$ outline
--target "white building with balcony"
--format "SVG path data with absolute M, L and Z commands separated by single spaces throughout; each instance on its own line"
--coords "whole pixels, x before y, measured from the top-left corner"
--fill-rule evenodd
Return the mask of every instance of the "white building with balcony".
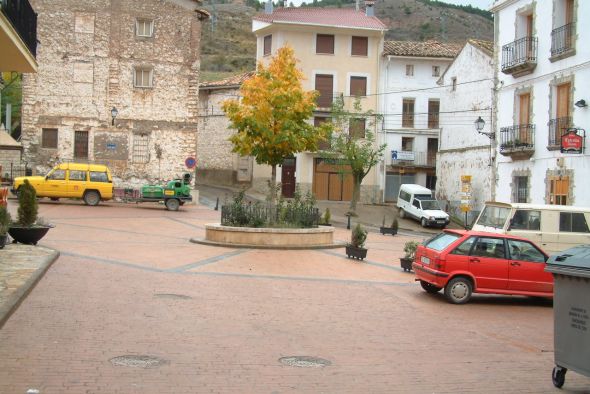
M 406 183 L 420 184 L 434 190 L 436 185 L 436 159 L 440 126 L 439 121 L 441 88 L 436 83 L 461 48 L 462 45 L 434 42 L 386 41 L 380 67 L 381 77 L 380 111 L 383 116 L 383 128 L 384 138 L 387 148 L 382 169 L 382 181 L 384 185 L 384 201 L 396 201 L 400 185 Z
M 497 101 L 495 116 L 496 134 L 498 150 L 495 199 L 499 201 L 584 206 L 590 206 L 590 185 L 585 178 L 590 170 L 590 160 L 586 146 L 586 132 L 590 123 L 590 93 L 588 89 L 590 82 L 590 29 L 583 27 L 584 16 L 590 15 L 590 2 L 581 0 L 497 0 L 490 10 L 494 12 L 496 53 Z

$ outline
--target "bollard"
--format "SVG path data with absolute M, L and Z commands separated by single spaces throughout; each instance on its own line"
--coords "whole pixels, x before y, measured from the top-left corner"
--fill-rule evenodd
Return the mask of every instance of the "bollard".
M 219 197 L 217 197 L 216 202 L 216 204 L 214 210 L 218 211 L 216 210 L 218 210 L 219 202 Z
M 349 214 L 345 215 L 347 216 L 347 229 L 349 229 L 350 231 L 351 225 L 351 215 Z

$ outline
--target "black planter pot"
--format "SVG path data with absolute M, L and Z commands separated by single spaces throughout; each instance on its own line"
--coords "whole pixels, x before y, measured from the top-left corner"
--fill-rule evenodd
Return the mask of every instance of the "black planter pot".
M 405 272 L 411 272 L 412 270 L 412 264 L 414 260 L 413 258 L 400 258 L 400 263 L 401 267 L 404 271 Z
M 4 234 L 6 235 L 0 235 L 0 249 L 3 249 L 5 246 L 7 241 L 8 235 Z
M 397 229 L 390 227 L 380 227 L 380 233 L 384 235 L 390 234 L 394 236 L 397 234 Z
M 367 253 L 367 249 L 366 248 L 362 248 L 350 245 L 346 245 L 346 253 L 349 259 L 350 258 L 354 258 L 362 260 L 366 257 Z
M 25 227 L 21 227 L 15 226 L 9 228 L 9 235 L 13 238 L 13 242 L 17 242 L 25 244 L 36 245 L 39 240 L 43 238 L 51 227 L 47 226 Z

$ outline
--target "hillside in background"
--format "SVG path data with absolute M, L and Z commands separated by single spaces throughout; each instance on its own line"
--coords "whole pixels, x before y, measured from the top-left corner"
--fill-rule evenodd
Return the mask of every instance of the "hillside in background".
M 389 28 L 386 34 L 386 40 L 419 41 L 432 39 L 444 42 L 463 42 L 470 38 L 493 40 L 493 22 L 490 14 L 486 11 L 466 6 L 456 6 L 433 0 L 378 0 L 375 7 L 376 14 Z M 211 20 L 203 25 L 201 48 L 202 56 L 201 68 L 202 72 L 201 81 L 216 80 L 238 73 L 254 69 L 256 44 L 254 35 L 251 31 L 251 21 L 253 16 L 263 11 L 263 6 L 254 0 L 247 0 L 248 5 L 232 4 L 206 3 L 205 7 L 212 15 Z M 340 0 L 326 0 L 322 1 L 314 1 L 310 6 L 355 7 L 354 3 Z

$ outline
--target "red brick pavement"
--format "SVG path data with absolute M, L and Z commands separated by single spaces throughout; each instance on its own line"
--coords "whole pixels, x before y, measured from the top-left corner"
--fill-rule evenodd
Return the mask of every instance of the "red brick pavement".
M 550 375 L 553 364 L 553 333 L 551 304 L 523 297 L 476 296 L 471 303 L 460 307 L 447 304 L 441 295 L 429 296 L 414 283 L 412 275 L 399 271 L 397 258 L 407 237 L 370 234 L 368 262 L 363 263 L 345 259 L 343 250 L 281 251 L 219 248 L 189 243 L 187 239 L 204 235 L 203 224 L 217 221 L 220 213 L 199 207 L 184 207 L 182 212 L 169 212 L 159 207 L 139 207 L 111 204 L 90 208 L 75 203 L 42 203 L 40 213 L 58 225 L 41 243 L 61 251 L 62 255 L 0 331 L 0 393 L 25 393 L 28 388 L 38 388 L 42 394 L 57 393 L 338 393 L 559 392 L 552 385 Z M 114 366 L 108 360 L 121 355 L 153 355 L 169 361 L 166 365 L 149 369 Z M 280 364 L 278 358 L 299 355 L 321 357 L 333 363 L 324 368 L 297 368 Z M 590 378 L 568 372 L 563 392 L 590 392 Z M 338 229 L 337 239 L 347 239 L 350 232 Z

